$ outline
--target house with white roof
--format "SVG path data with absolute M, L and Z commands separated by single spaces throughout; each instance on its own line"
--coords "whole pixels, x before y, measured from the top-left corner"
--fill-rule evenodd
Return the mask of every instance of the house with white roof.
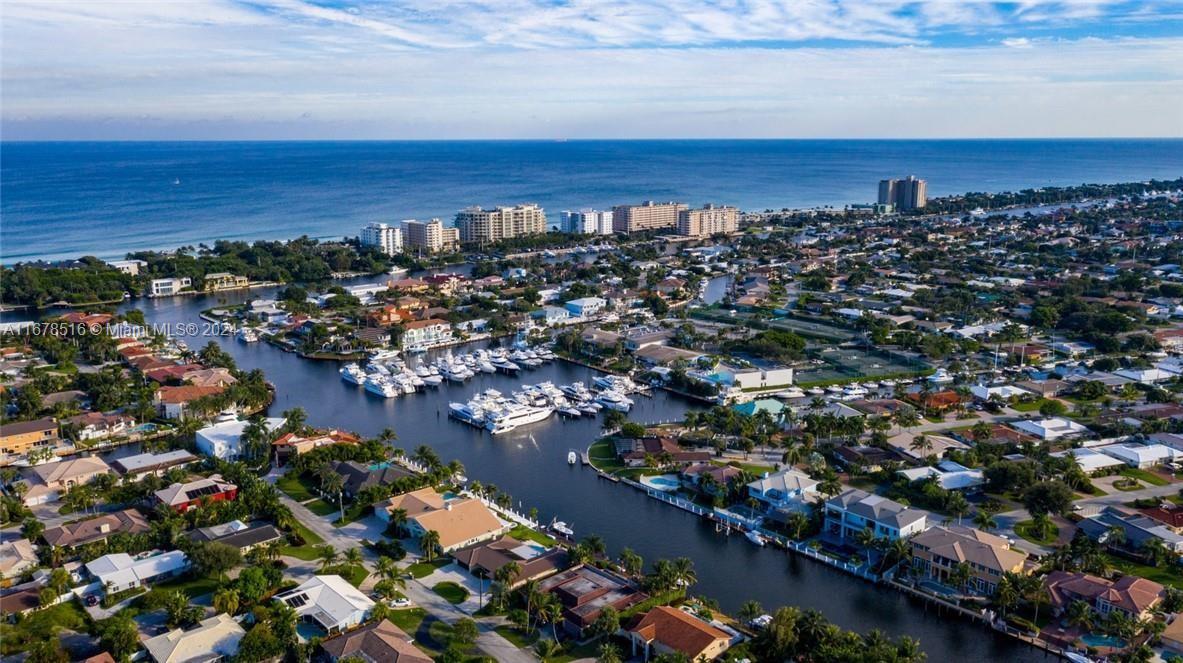
M 220 421 L 198 431 L 195 437 L 197 449 L 203 454 L 224 460 L 236 460 L 242 455 L 241 438 L 249 423 L 249 420 L 232 418 Z M 264 423 L 269 431 L 275 431 L 285 423 L 285 419 L 281 417 L 264 418 Z
M 245 634 L 245 630 L 230 616 L 224 613 L 202 620 L 197 627 L 189 630 L 175 629 L 144 641 L 144 647 L 155 663 L 210 663 L 221 660 L 230 660 L 238 651 L 240 642 Z
M 1165 381 L 1177 376 L 1177 374 L 1158 368 L 1131 369 L 1114 370 L 1115 375 L 1129 379 L 1142 384 L 1153 384 Z
M 563 305 L 574 317 L 587 318 L 597 315 L 608 303 L 605 299 L 598 297 L 585 297 L 568 301 Z
M 805 510 L 817 495 L 818 481 L 801 472 L 789 469 L 770 474 L 766 473 L 760 478 L 747 484 L 748 495 L 774 508 L 787 508 L 795 510 Z
M 343 632 L 359 625 L 366 620 L 375 603 L 371 599 L 340 576 L 334 575 L 324 575 L 313 577 L 296 588 L 276 596 L 275 600 L 280 601 L 294 609 L 301 620 L 317 624 L 329 634 Z
M 901 470 L 896 471 L 900 475 L 912 482 L 933 478 L 942 489 L 968 492 L 979 488 L 985 483 L 984 472 L 979 469 L 971 469 L 950 460 L 946 460 L 939 463 L 936 467 L 926 466 Z
M 1061 417 L 1052 417 L 1047 419 L 1018 421 L 1010 424 L 1010 426 L 1020 431 L 1034 436 L 1046 441 L 1050 441 L 1067 437 L 1086 435 L 1091 432 L 1088 428 L 1074 421 Z
M 98 581 L 106 593 L 111 594 L 161 581 L 181 574 L 188 570 L 190 564 L 184 552 L 177 550 L 159 554 L 133 557 L 125 553 L 116 553 L 104 555 L 84 565 L 87 572 Z
M 1123 465 L 1124 461 L 1098 451 L 1092 448 L 1086 448 L 1082 447 L 1054 453 L 1050 456 L 1057 457 L 1071 456 L 1082 471 L 1088 474 L 1092 474 Z
M 993 397 L 997 397 L 1005 401 L 1013 397 L 1019 397 L 1033 395 L 1030 391 L 1014 385 L 999 385 L 995 386 L 975 385 L 970 388 L 971 395 L 975 398 L 982 401 L 988 401 Z
M 1164 445 L 1158 444 L 1143 445 L 1139 444 L 1115 444 L 1094 448 L 1094 450 L 1117 459 L 1134 468 L 1147 468 L 1173 461 L 1180 453 Z

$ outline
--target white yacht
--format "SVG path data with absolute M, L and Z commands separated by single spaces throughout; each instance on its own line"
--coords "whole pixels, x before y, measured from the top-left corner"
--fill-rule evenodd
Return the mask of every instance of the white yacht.
M 466 403 L 453 402 L 449 404 L 449 415 L 452 417 L 464 422 L 479 426 L 483 425 L 485 417 L 485 413 L 474 400 Z
M 397 386 L 388 378 L 377 376 L 371 376 L 365 380 L 365 387 L 366 391 L 387 398 L 393 398 L 401 394 L 402 390 Z
M 945 384 L 952 383 L 954 379 L 945 368 L 938 368 L 933 374 L 926 379 L 935 384 Z
M 362 385 L 366 379 L 366 373 L 357 363 L 350 363 L 340 368 L 339 371 L 343 381 L 355 385 Z
M 370 352 L 368 356 L 371 362 L 382 362 L 391 360 L 397 358 L 399 354 L 397 350 L 386 348 L 388 349 L 378 349 Z
M 257 331 L 248 327 L 242 327 L 236 334 L 237 339 L 246 343 L 253 343 L 259 341 L 259 335 Z
M 405 349 L 408 354 L 422 354 L 427 352 L 428 348 L 425 346 L 417 345 L 413 345 Z
M 554 521 L 550 526 L 551 530 L 568 538 L 572 538 L 574 534 L 573 530 L 564 521 Z
M 633 405 L 633 401 L 622 394 L 612 390 L 604 390 L 596 397 L 596 401 L 605 407 L 622 412 L 628 412 Z
M 437 374 L 433 375 L 429 375 L 423 378 L 422 379 L 426 386 L 434 387 L 438 387 L 444 382 L 444 378 Z
M 535 407 L 511 403 L 507 403 L 503 410 L 487 413 L 485 426 L 491 433 L 495 435 L 509 432 L 521 426 L 538 422 L 547 419 L 553 412 L 553 408 L 547 407 Z

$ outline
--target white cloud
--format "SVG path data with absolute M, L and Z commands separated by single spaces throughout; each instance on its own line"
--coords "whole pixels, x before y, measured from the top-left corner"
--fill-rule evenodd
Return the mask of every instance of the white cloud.
M 4 5 L 2 68 L 4 130 L 8 137 L 398 137 L 681 136 L 1180 135 L 1177 109 L 1183 105 L 1183 38 L 1057 38 L 1025 34 L 1020 25 L 1089 20 L 1112 9 L 1102 2 L 1032 2 L 1002 11 L 995 3 L 950 1 L 736 0 L 629 3 L 618 0 L 512 1 L 420 0 L 327 8 L 299 0 L 87 4 L 78 6 L 9 0 Z M 938 36 L 956 28 L 959 39 L 946 45 Z M 854 41 L 841 49 L 815 47 L 835 40 Z

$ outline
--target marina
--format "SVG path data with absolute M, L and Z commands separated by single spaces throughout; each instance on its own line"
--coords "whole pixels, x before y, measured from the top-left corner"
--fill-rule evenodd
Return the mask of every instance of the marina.
M 245 369 L 261 368 L 277 388 L 273 413 L 299 405 L 307 411 L 309 424 L 328 427 L 346 425 L 365 435 L 376 435 L 385 428 L 394 428 L 400 438 L 393 444 L 405 448 L 428 443 L 442 456 L 460 459 L 470 479 L 499 485 L 513 495 L 515 507 L 538 507 L 544 523 L 556 516 L 578 524 L 579 535 L 599 534 L 613 553 L 628 545 L 649 561 L 688 555 L 700 570 L 695 592 L 717 598 L 724 610 L 736 611 L 745 600 L 756 599 L 769 608 L 784 605 L 818 609 L 840 626 L 859 630 L 880 629 L 891 635 L 907 634 L 919 638 L 931 660 L 1042 660 L 1043 654 L 998 633 L 965 628 L 961 620 L 933 612 L 925 601 L 856 578 L 812 560 L 754 545 L 743 537 L 724 537 L 699 516 L 663 504 L 640 491 L 619 489 L 612 481 L 602 481 L 582 463 L 566 463 L 570 447 L 582 448 L 601 435 L 599 417 L 553 417 L 497 437 L 467 425 L 458 425 L 448 416 L 449 386 L 420 392 L 416 397 L 377 398 L 348 387 L 335 362 L 309 361 L 264 343 L 246 344 L 228 336 L 186 339 L 196 349 L 213 339 Z M 135 303 L 144 311 L 148 324 L 194 322 L 205 308 L 269 294 L 225 293 L 213 297 L 161 298 Z M 651 398 L 636 399 L 629 420 L 648 423 L 681 420 L 687 410 L 700 406 L 665 391 L 654 391 Z M 581 381 L 590 392 L 600 372 L 564 361 L 553 361 L 530 372 L 528 382 L 569 386 Z M 522 389 L 520 377 L 499 372 L 472 376 L 465 385 L 475 394 L 493 387 L 504 395 Z M 432 364 L 447 351 L 431 350 L 412 357 Z M 489 341 L 453 348 L 456 354 L 489 347 Z

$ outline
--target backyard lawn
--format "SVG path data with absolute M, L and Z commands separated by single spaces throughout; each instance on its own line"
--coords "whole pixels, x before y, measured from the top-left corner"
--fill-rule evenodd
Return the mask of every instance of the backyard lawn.
M 191 575 L 180 579 L 155 584 L 152 590 L 179 591 L 191 599 L 214 592 L 218 587 L 218 580 L 212 577 Z
M 1036 544 L 1046 546 L 1055 544 L 1058 538 L 1059 528 L 1054 523 L 1047 528 L 1047 536 L 1043 537 L 1039 537 L 1037 532 L 1034 531 L 1034 521 L 1030 520 L 1025 520 L 1016 524 L 1014 528 L 1016 533 L 1024 539 Z
M 306 481 L 296 476 L 285 474 L 277 479 L 276 486 L 290 497 L 299 502 L 304 502 L 317 496 L 312 491 L 312 486 Z
M 1139 563 L 1120 557 L 1106 553 L 1107 560 L 1111 566 L 1127 575 L 1136 575 L 1159 583 L 1163 585 L 1183 589 L 1183 576 L 1177 566 L 1166 565 L 1159 567 L 1155 567 Z
M 555 540 L 547 535 L 524 525 L 519 524 L 508 534 L 519 541 L 532 541 L 548 547 L 555 545 Z
M 436 584 L 433 588 L 434 591 L 450 603 L 455 604 L 463 603 L 469 596 L 468 590 L 454 582 L 450 581 L 446 581 Z
M 301 546 L 296 546 L 286 545 L 281 548 L 281 554 L 293 557 L 306 561 L 312 561 L 318 559 L 318 554 L 314 549 L 315 546 L 323 543 L 323 539 L 318 535 L 310 530 L 298 521 L 294 523 L 294 529 L 299 536 L 304 539 L 305 544 Z

